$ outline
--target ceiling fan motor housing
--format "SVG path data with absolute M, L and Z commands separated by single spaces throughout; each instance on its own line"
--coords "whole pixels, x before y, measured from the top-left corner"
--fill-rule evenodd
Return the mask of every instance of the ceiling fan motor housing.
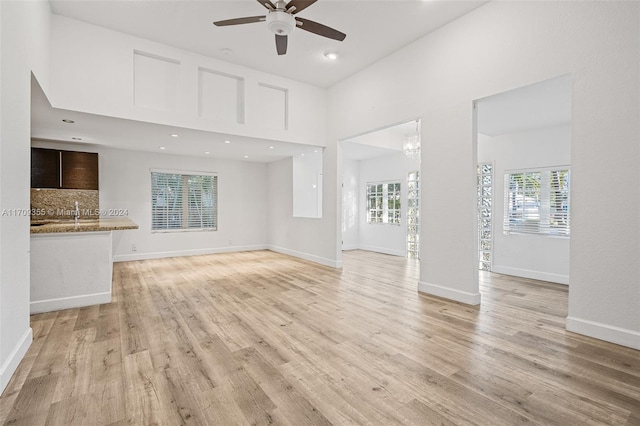
M 266 17 L 267 25 L 270 31 L 277 35 L 285 36 L 291 33 L 291 31 L 295 28 L 296 24 L 295 18 L 290 14 L 285 11 L 280 10 L 270 11 Z

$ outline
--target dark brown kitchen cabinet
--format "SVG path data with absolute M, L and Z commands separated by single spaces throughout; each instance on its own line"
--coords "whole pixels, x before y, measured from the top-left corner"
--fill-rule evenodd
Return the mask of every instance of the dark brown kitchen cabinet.
M 99 190 L 98 169 L 98 153 L 93 153 L 36 148 L 32 148 L 31 157 L 31 188 L 50 188 Z
M 50 149 L 31 148 L 31 188 L 59 188 L 60 182 L 60 155 L 58 150 Z
M 98 153 L 92 153 L 69 151 L 61 151 L 62 177 L 62 183 L 61 188 L 66 189 L 75 189 L 98 190 Z

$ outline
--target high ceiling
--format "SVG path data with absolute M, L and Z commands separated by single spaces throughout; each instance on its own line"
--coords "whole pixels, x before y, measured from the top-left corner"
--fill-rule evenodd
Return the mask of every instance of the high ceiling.
M 277 56 L 274 37 L 263 22 L 223 27 L 213 26 L 212 21 L 267 14 L 267 9 L 255 0 L 49 0 L 53 13 L 265 72 L 323 87 L 329 87 L 408 44 L 481 6 L 487 1 L 383 0 L 319 0 L 297 15 L 329 26 L 347 34 L 346 40 L 340 42 L 297 29 L 290 35 L 287 55 Z M 245 161 L 265 162 L 322 150 L 318 147 L 271 141 L 267 144 L 262 140 L 188 129 L 173 129 L 161 125 L 94 115 L 52 108 L 37 83 L 33 89 L 32 136 L 37 139 L 71 142 L 78 144 L 96 144 L 118 148 L 157 152 L 162 148 L 162 152 L 194 156 L 207 156 Z M 345 143 L 346 155 L 355 158 L 381 155 L 367 143 L 359 140 Z M 330 62 L 323 54 L 328 51 L 338 52 L 340 58 Z M 61 119 L 70 119 L 76 121 L 71 127 Z M 178 138 L 167 137 L 171 133 L 179 134 Z M 378 151 L 389 151 L 379 146 Z
M 213 26 L 213 21 L 266 14 L 267 10 L 256 0 L 155 0 L 50 0 L 52 12 L 61 15 L 222 60 L 322 87 L 328 87 L 349 76 L 391 53 L 482 5 L 487 1 L 383 0 L 320 0 L 297 15 L 326 25 L 347 34 L 346 40 L 341 42 L 296 29 L 289 37 L 288 54 L 281 56 L 276 55 L 274 36 L 263 22 L 223 27 Z M 337 61 L 329 61 L 323 56 L 326 51 L 335 51 L 340 55 Z
M 195 156 L 264 163 L 300 155 L 313 155 L 322 151 L 322 147 L 276 141 L 182 128 L 132 120 L 128 120 L 54 108 L 50 104 L 38 83 L 32 78 L 31 119 L 31 133 L 33 140 L 54 141 L 76 144 L 78 150 L 87 145 L 99 145 L 119 149 L 143 151 L 179 155 Z

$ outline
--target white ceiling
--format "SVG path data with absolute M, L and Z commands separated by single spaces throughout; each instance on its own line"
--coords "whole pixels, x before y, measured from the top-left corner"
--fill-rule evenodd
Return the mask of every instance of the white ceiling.
M 493 137 L 499 135 L 520 132 L 534 129 L 569 124 L 571 120 L 571 80 L 568 75 L 529 85 L 485 98 L 478 101 L 477 106 L 478 133 Z
M 256 0 L 173 0 L 159 1 L 137 0 L 49 0 L 54 13 L 247 67 L 323 87 L 328 87 L 366 67 L 376 61 L 482 5 L 487 1 L 437 0 L 320 0 L 297 15 L 321 23 L 347 34 L 346 40 L 340 42 L 297 29 L 289 37 L 288 53 L 282 57 L 276 54 L 274 37 L 264 22 L 224 27 L 213 26 L 212 21 L 266 14 L 267 10 Z M 328 50 L 337 51 L 341 57 L 336 61 L 328 61 L 322 54 Z M 223 49 L 231 49 L 231 55 L 224 54 Z
M 365 160 L 395 154 L 403 150 L 405 139 L 411 136 L 419 136 L 419 125 L 417 121 L 413 120 L 408 122 L 394 125 L 350 138 L 341 141 L 342 153 L 343 158 L 353 160 Z
M 321 0 L 301 12 L 298 16 L 316 21 L 346 33 L 345 41 L 339 42 L 297 29 L 289 36 L 288 53 L 283 56 L 276 55 L 274 37 L 263 22 L 236 26 L 216 27 L 211 22 L 225 19 L 266 14 L 267 10 L 257 0 L 49 0 L 53 13 L 266 72 L 322 87 L 328 87 L 412 42 L 482 5 L 487 1 L 351 0 Z M 90 144 L 109 146 L 115 148 L 261 162 L 268 162 L 287 157 L 321 151 L 319 147 L 255 139 L 106 117 L 52 108 L 36 82 L 32 97 L 32 137 L 36 139 L 72 142 L 80 146 Z M 354 158 L 377 156 L 390 151 L 383 147 L 368 149 L 366 142 L 356 141 L 349 154 Z M 329 50 L 340 53 L 338 61 L 328 61 L 322 54 Z M 73 124 L 62 123 L 62 119 L 75 120 Z M 225 54 L 223 49 L 231 49 L 231 54 Z M 169 137 L 171 133 L 178 134 L 177 138 Z

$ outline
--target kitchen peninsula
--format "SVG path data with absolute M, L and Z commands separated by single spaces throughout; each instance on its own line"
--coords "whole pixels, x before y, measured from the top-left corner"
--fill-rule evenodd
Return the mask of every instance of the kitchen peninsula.
M 31 221 L 31 297 L 30 310 L 32 314 L 111 302 L 112 271 L 113 267 L 112 244 L 113 232 L 139 228 L 136 224 L 127 218 L 101 218 L 78 220 L 53 220 Z

